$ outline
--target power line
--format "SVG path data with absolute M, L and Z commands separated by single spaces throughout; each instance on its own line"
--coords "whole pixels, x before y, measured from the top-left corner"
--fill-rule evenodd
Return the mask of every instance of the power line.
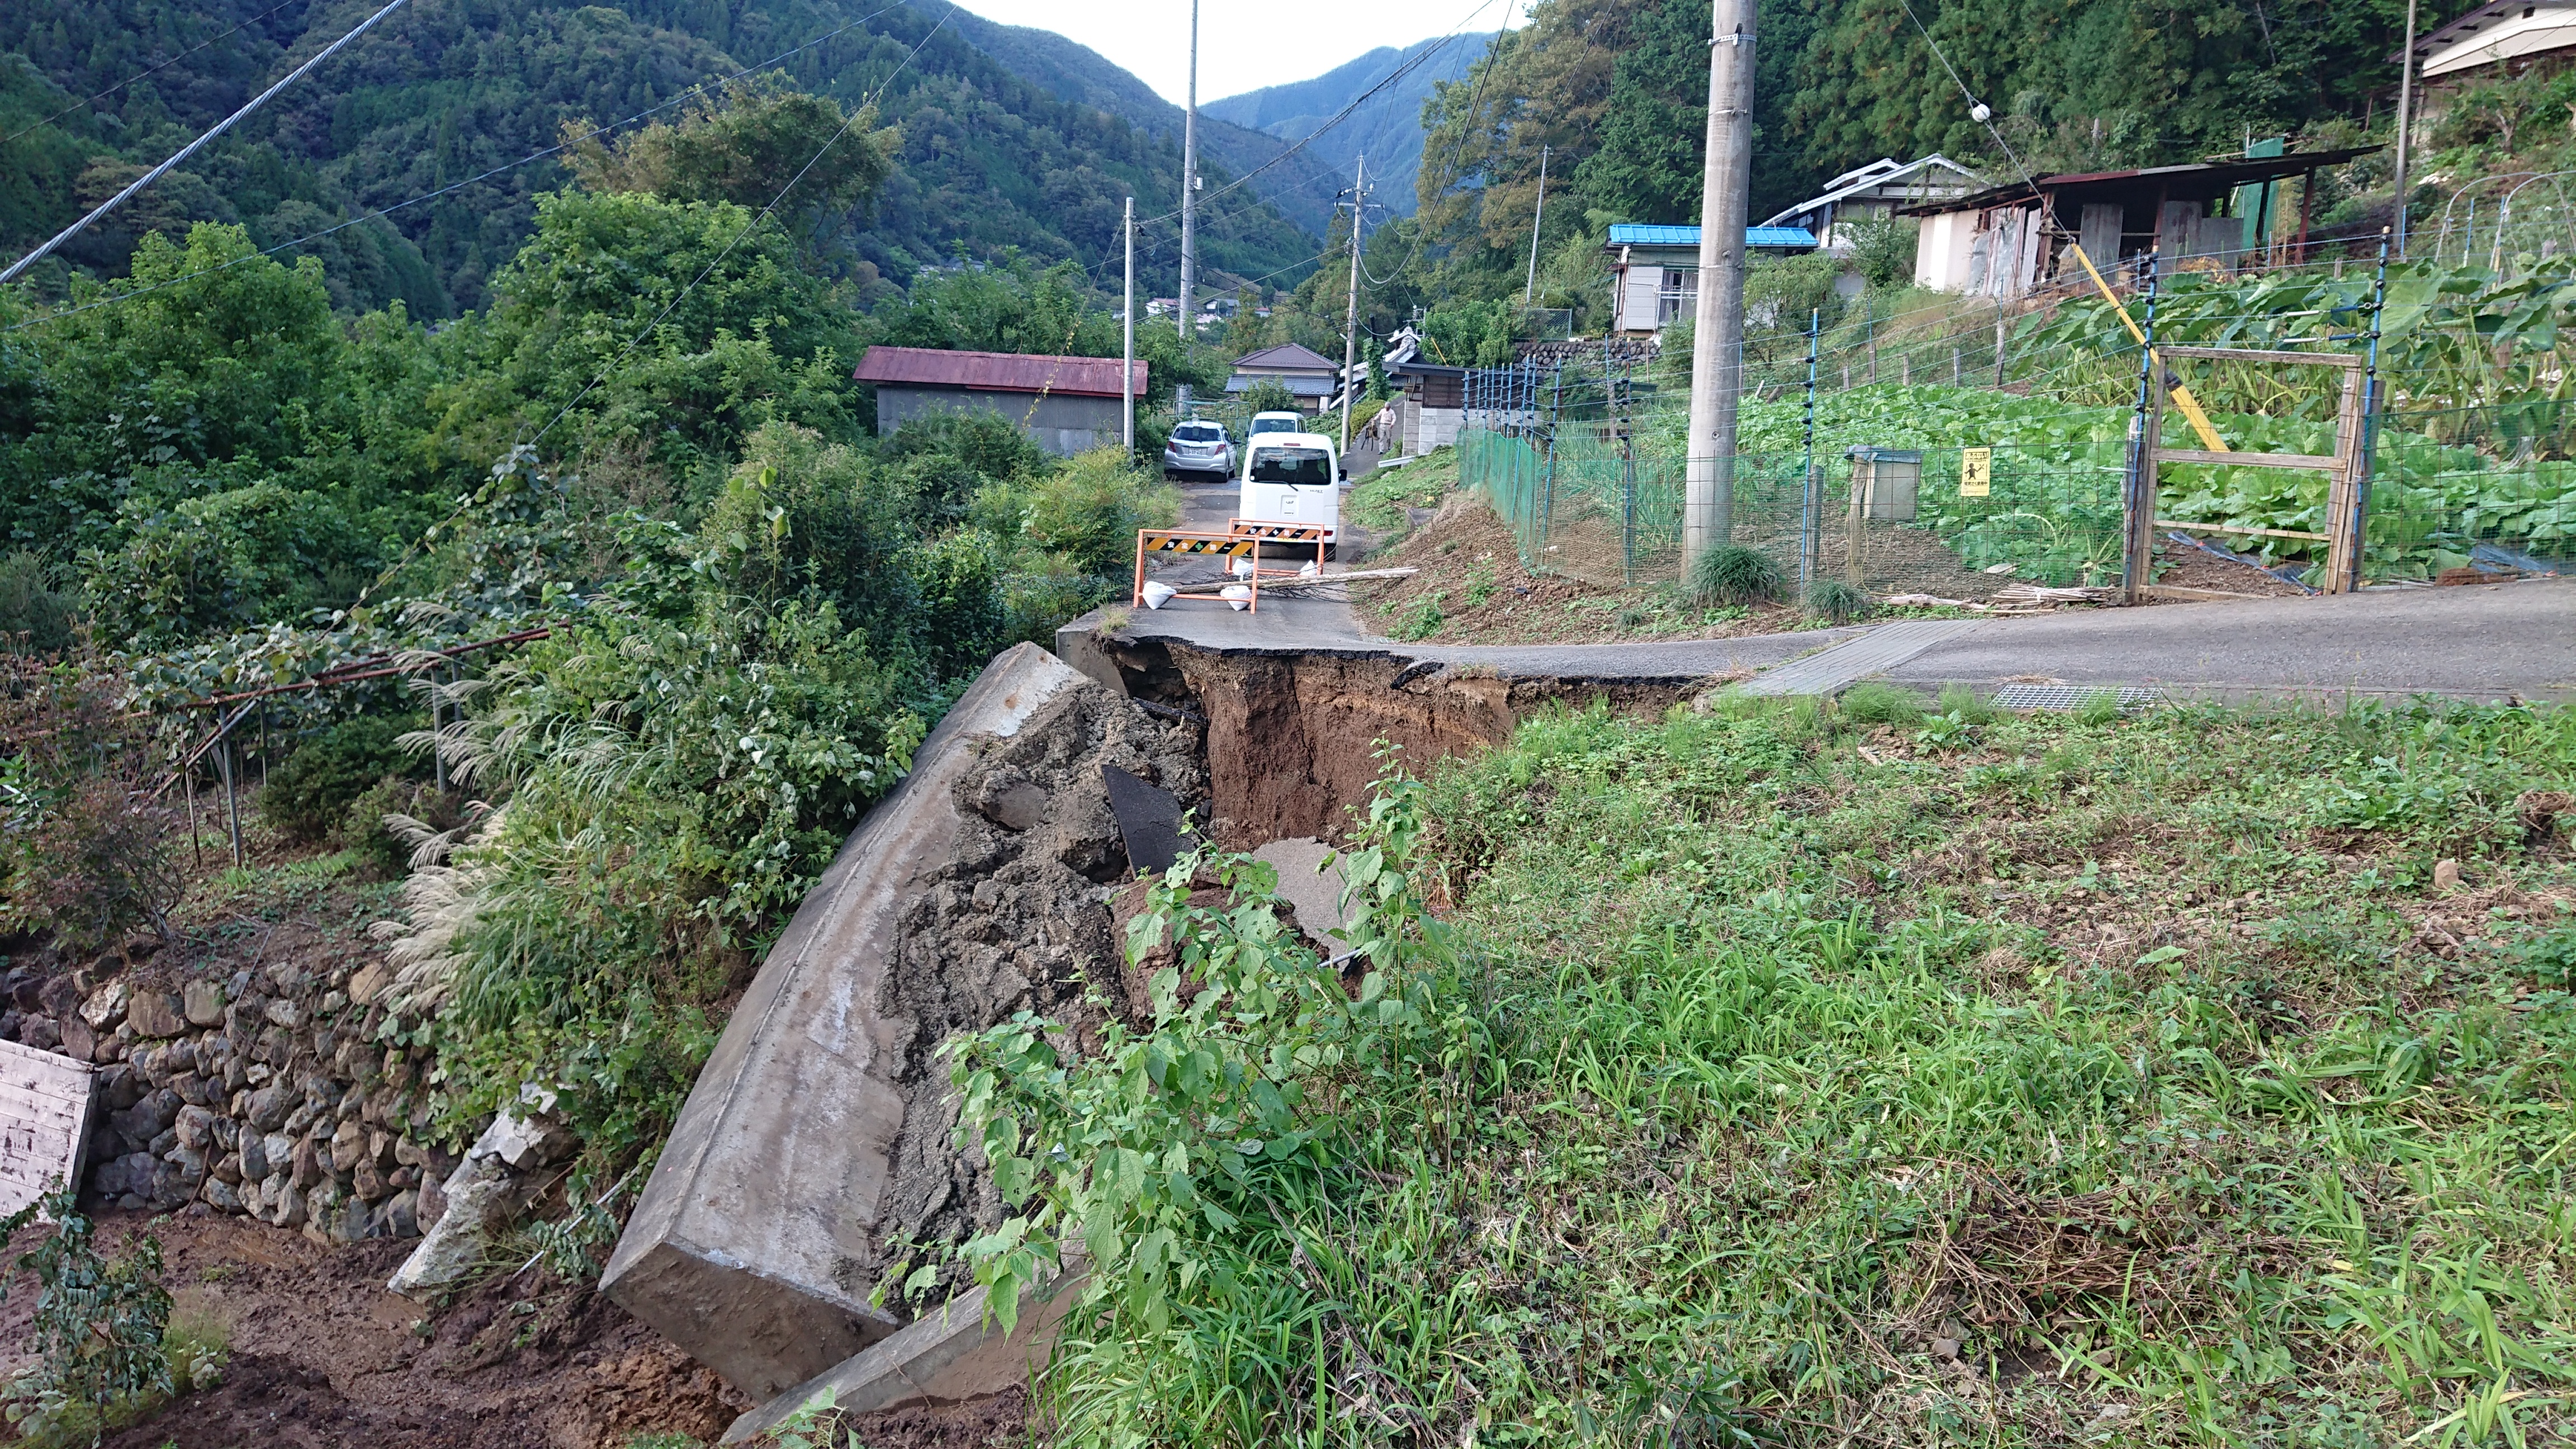
M 1358 107 L 1423 65 L 1453 42 L 1463 37 L 1465 24 L 1494 5 L 1498 0 L 1481 0 L 1452 30 L 1408 60 L 1347 103 L 1331 117 L 1273 157 L 1233 180 L 1199 204 L 1203 205 L 1217 196 L 1244 186 L 1253 178 L 1297 153 L 1348 118 Z M 1177 211 L 1150 220 L 1159 223 L 1180 215 Z
M 163 69 L 276 13 L 299 0 L 282 0 L 271 8 L 155 65 L 61 109 L 0 140 L 0 145 L 5 145 L 50 124 L 73 111 L 91 105 L 126 86 L 147 78 Z
M 656 105 L 473 176 L 218 265 L 177 276 L 151 286 L 113 294 L 98 301 L 52 311 L 1 330 L 0 335 L 131 300 L 334 235 L 339 232 L 449 194 L 548 157 L 623 126 L 630 125 L 721 86 L 766 71 L 799 54 L 864 25 L 900 6 L 888 5 L 736 73 L 703 81 Z
M 253 99 L 47 242 L 0 273 L 0 285 L 13 280 L 34 264 L 229 130 L 232 126 L 261 108 L 266 102 L 356 40 L 407 1 L 388 0 L 384 6 L 339 39 L 321 50 Z

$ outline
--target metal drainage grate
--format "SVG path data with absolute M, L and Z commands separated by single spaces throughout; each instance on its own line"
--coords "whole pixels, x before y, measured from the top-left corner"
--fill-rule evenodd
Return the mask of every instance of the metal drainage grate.
M 1994 698 L 1994 703 L 2007 709 L 2070 712 L 2081 710 L 2097 698 L 2115 692 L 2109 688 L 2094 686 L 2016 684 L 2003 687 Z M 2120 687 L 2116 692 L 2123 713 L 2145 708 L 2163 701 L 2163 691 L 2154 688 Z

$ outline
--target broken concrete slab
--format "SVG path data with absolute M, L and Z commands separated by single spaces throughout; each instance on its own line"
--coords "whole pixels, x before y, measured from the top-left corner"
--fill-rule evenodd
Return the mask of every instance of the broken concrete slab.
M 1278 894 L 1293 907 L 1299 928 L 1332 956 L 1348 948 L 1330 934 L 1349 925 L 1351 914 L 1342 903 L 1346 880 L 1337 858 L 1328 870 L 1325 861 L 1336 856 L 1335 848 L 1313 837 L 1296 837 L 1264 843 L 1252 852 L 1254 858 L 1271 864 L 1278 873 Z
M 1175 795 L 1113 765 L 1103 765 L 1102 776 L 1110 807 L 1117 821 L 1132 869 L 1160 874 L 1169 871 L 1181 854 L 1198 846 L 1197 838 L 1186 828 L 1186 815 Z
M 950 1141 L 955 1109 L 938 1043 L 1033 1009 L 1085 1033 L 1095 987 L 1118 981 L 1104 892 L 1129 869 L 1099 771 L 1105 763 L 1160 781 L 1194 802 L 1205 798 L 1194 733 L 1151 716 L 1032 645 L 999 655 L 916 754 L 912 774 L 861 821 L 769 954 L 695 1085 L 603 1279 L 610 1296 L 744 1392 L 765 1400 L 823 1372 L 904 1326 L 902 1312 L 869 1303 L 880 1276 L 911 1261 L 915 1244 L 954 1242 L 999 1223 L 1000 1205 L 981 1162 L 962 1159 Z
M 494 1238 L 519 1216 L 537 1186 L 536 1173 L 567 1156 L 579 1142 L 552 1111 L 555 1095 L 532 1084 L 522 1089 L 517 1111 L 499 1111 L 437 1191 L 442 1206 L 420 1242 L 387 1284 L 389 1291 L 412 1297 L 456 1286 L 483 1266 Z M 341 1139 L 334 1138 L 335 1165 Z M 252 1139 L 244 1137 L 245 1158 Z M 344 1132 L 360 1124 L 346 1122 Z
M 765 1433 L 828 1390 L 837 1412 L 854 1415 L 901 1408 L 962 1402 L 1029 1385 L 1046 1363 L 1066 1311 L 1080 1298 L 1086 1275 L 1066 1272 L 1045 1286 L 1024 1292 L 1012 1333 L 986 1320 L 987 1289 L 978 1286 L 950 1300 L 942 1310 L 926 1316 L 831 1369 L 784 1392 L 735 1420 L 719 1443 L 743 1444 Z

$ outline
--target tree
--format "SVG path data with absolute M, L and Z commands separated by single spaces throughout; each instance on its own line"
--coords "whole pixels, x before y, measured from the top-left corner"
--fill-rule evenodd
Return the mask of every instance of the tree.
M 657 122 L 621 140 L 613 149 L 586 135 L 593 127 L 586 121 L 564 123 L 575 171 L 584 186 L 596 191 L 645 192 L 679 202 L 729 202 L 757 212 L 776 203 L 779 217 L 796 219 L 809 237 L 854 208 L 864 212 L 892 172 L 902 139 L 897 129 L 878 129 L 873 104 L 847 115 L 836 102 L 764 79 L 728 85 L 722 102 L 700 99 L 675 122 Z

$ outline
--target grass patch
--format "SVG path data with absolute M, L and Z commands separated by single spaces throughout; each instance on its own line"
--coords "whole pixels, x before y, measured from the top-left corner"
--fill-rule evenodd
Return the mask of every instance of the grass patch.
M 1378 467 L 1354 485 L 1344 504 L 1348 515 L 1357 523 L 1376 532 L 1401 532 L 1410 528 L 1410 509 L 1437 508 L 1458 485 L 1458 458 L 1454 448 L 1441 447 L 1421 456 L 1419 460 L 1394 468 Z
M 2576 910 L 2567 792 L 2576 781 L 2576 712 L 2480 707 L 2251 711 L 2175 706 L 2132 720 L 1943 713 L 1973 732 L 1934 747 L 1899 720 L 1866 721 L 1843 703 L 1745 701 L 1647 723 L 1589 711 L 1526 721 L 1508 747 L 1444 767 L 1423 793 L 1416 882 L 1444 907 L 1449 964 L 1420 967 L 1401 998 L 1449 1046 L 1301 1069 L 1296 1150 L 1215 1229 L 1183 1213 L 1164 1220 L 1200 1274 L 1166 1290 L 1159 1321 L 1120 1309 L 1069 1338 L 1050 1389 L 1075 1423 L 1171 1443 L 1313 1442 L 2286 1445 L 2566 1444 L 2576 1416 L 2575 1218 L 2565 1180 L 2576 1129 L 2576 1001 L 2563 989 Z M 2457 887 L 2433 889 L 2442 860 L 2462 863 Z

